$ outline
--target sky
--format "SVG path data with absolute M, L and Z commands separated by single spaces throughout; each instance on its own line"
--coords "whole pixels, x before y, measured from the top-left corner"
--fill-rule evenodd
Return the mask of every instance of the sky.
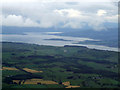
M 0 12 L 0 16 L 2 20 L 0 20 L 0 25 L 5 26 L 27 27 L 32 27 L 49 28 L 53 27 L 58 28 L 68 28 L 79 29 L 84 27 L 87 26 L 93 29 L 94 30 L 106 30 L 106 24 L 110 23 L 113 24 L 117 24 L 118 22 L 118 0 L 86 0 L 82 1 L 78 0 L 60 0 L 62 1 L 54 0 L 2 0 L 2 12 Z

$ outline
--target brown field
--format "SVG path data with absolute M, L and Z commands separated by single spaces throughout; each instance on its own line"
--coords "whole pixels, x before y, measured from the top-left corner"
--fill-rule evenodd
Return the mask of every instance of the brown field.
M 70 85 L 70 86 L 64 88 L 79 88 L 81 86 L 75 86 Z
M 61 83 L 65 86 L 68 86 L 66 87 L 64 88 L 79 88 L 81 86 L 74 86 L 70 85 L 70 82 L 69 81 Z
M 2 70 L 19 70 L 16 68 L 6 67 L 2 67 Z
M 28 72 L 35 73 L 40 73 L 44 71 L 41 71 L 33 70 L 28 68 L 24 68 L 22 69 Z
M 13 80 L 13 82 L 19 84 L 20 80 Z
M 43 79 L 29 79 L 24 82 L 24 80 L 21 81 L 21 84 L 59 84 L 57 82 L 51 81 L 50 80 L 43 80 Z M 17 84 L 20 82 L 20 80 L 13 80 L 13 82 L 16 82 Z M 23 82 L 24 82 L 24 83 Z
M 61 83 L 65 86 L 69 86 L 70 84 L 70 82 L 69 81 Z
M 23 80 L 22 79 L 21 84 L 59 84 L 57 82 L 48 80 L 38 79 L 29 79 L 25 81 Z M 70 85 L 70 82 L 69 81 L 61 83 L 66 86 L 68 86 L 64 88 L 79 88 L 81 86 L 74 86 Z M 20 80 L 13 80 L 13 83 L 15 83 L 19 84 Z

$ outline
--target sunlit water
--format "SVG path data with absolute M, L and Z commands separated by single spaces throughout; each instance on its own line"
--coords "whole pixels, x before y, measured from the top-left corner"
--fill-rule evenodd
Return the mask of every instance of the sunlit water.
M 88 40 L 97 41 L 94 39 L 86 38 L 74 37 L 62 36 L 52 35 L 50 34 L 61 33 L 63 32 L 47 32 L 39 33 L 33 32 L 31 33 L 26 33 L 26 35 L 13 35 L 9 34 L 5 35 L 2 35 L 2 41 L 17 42 L 29 43 L 43 45 L 59 46 L 69 45 L 84 46 L 88 47 L 89 48 L 102 50 L 117 51 L 119 50 L 116 48 L 104 46 L 98 45 L 94 45 L 78 44 L 72 44 L 75 43 L 82 41 Z M 52 39 L 54 38 L 68 40 L 70 41 L 68 41 L 50 40 L 44 40 L 47 39 Z

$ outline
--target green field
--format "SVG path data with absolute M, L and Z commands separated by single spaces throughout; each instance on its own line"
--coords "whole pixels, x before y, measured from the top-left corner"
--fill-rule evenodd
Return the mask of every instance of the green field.
M 63 88 L 68 87 L 64 85 L 61 83 L 69 81 L 71 86 L 81 86 L 78 88 L 117 88 L 119 87 L 118 82 L 119 84 L 118 77 L 118 52 L 100 50 L 90 49 L 80 46 L 69 46 L 59 47 L 49 46 L 37 45 L 33 44 L 19 43 L 3 42 L 2 53 L 2 63 L 3 67 L 13 68 L 17 68 L 19 70 L 2 70 L 3 76 L 3 88 Z M 13 80 L 23 80 L 25 81 L 33 78 L 47 80 L 55 82 L 59 84 L 40 84 L 42 83 L 34 84 L 25 84 L 20 82 L 18 83 L 14 83 Z M 28 68 L 33 70 L 42 71 L 44 71 L 41 73 L 32 73 L 24 70 L 24 68 Z

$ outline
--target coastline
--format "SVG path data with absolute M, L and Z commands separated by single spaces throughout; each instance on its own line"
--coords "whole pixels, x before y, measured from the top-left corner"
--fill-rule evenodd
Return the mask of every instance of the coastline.
M 0 43 L 12 43 L 25 44 L 37 45 L 42 46 L 46 46 L 59 47 L 63 47 L 67 46 L 72 47 L 81 47 L 91 49 L 98 50 L 102 51 L 100 50 L 105 51 L 118 52 L 120 52 L 119 50 L 113 50 L 111 49 L 112 50 L 106 49 L 107 50 L 100 48 L 95 48 L 93 47 L 97 45 L 86 46 L 88 45 L 81 45 L 83 44 L 79 45 L 78 44 L 72 45 L 74 44 L 68 45 L 57 46 L 53 45 L 45 45 L 34 43 L 27 43 L 23 42 L 9 41 L 3 41 L 1 42 Z M 106 46 L 102 46 L 100 47 L 104 47 Z M 110 48 L 111 48 L 111 47 L 110 46 Z M 113 49 L 114 49 L 114 48 L 113 47 Z M 116 48 L 115 47 L 115 49 L 116 49 Z

